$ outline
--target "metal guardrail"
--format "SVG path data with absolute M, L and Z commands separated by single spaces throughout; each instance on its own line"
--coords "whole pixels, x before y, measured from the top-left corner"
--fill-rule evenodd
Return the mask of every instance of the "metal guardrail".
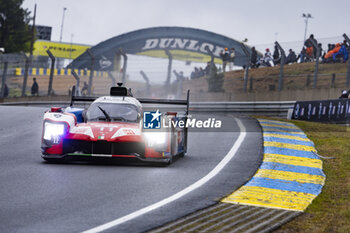
M 202 109 L 206 109 L 210 111 L 244 111 L 253 112 L 257 110 L 259 111 L 263 111 L 278 110 L 286 111 L 290 108 L 294 106 L 295 101 L 256 101 L 254 102 L 250 101 L 242 102 L 244 101 L 239 101 L 237 102 L 194 102 L 190 103 L 190 107 L 200 110 Z
M 259 101 L 255 102 L 190 102 L 190 111 L 195 112 L 222 112 L 231 113 L 248 114 L 252 114 L 272 116 L 287 116 L 288 109 L 293 108 L 295 101 Z M 33 101 L 31 102 L 13 102 L 1 103 L 0 105 L 7 106 L 67 106 L 71 103 L 68 101 L 50 101 L 52 102 L 44 101 Z M 172 106 L 173 109 L 181 108 L 182 107 L 176 106 Z

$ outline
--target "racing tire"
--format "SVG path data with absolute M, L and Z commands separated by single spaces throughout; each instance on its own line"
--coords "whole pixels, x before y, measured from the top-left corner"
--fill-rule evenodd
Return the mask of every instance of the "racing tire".
M 168 161 L 164 164 L 168 165 L 171 165 L 173 162 L 173 156 L 171 156 L 169 160 L 170 161 Z
M 173 160 L 172 156 L 168 161 L 160 162 L 156 163 L 158 164 L 158 166 L 162 167 L 166 167 L 172 164 Z

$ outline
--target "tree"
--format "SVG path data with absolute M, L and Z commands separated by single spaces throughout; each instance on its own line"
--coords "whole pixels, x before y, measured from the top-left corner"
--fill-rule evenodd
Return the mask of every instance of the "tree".
M 29 26 L 30 19 L 30 13 L 27 9 L 23 9 L 21 6 L 24 0 L 0 0 L 0 47 L 5 49 L 5 53 L 25 52 L 29 52 L 30 48 L 31 34 L 31 26 Z

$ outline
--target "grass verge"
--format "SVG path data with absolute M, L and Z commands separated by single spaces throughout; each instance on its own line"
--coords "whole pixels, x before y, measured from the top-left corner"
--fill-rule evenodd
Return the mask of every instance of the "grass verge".
M 310 140 L 314 142 L 319 155 L 326 157 L 334 157 L 334 159 L 322 159 L 323 163 L 323 170 L 326 175 L 326 182 L 321 193 L 306 210 L 305 213 L 299 216 L 292 221 L 275 231 L 279 233 L 298 232 L 311 232 L 315 233 L 322 232 L 350 232 L 350 127 L 328 124 L 300 121 L 290 121 L 302 129 Z

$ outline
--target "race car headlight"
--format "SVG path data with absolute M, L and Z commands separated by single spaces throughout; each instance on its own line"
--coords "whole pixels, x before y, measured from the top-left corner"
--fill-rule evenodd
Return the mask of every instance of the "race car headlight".
M 65 128 L 63 124 L 51 123 L 46 122 L 44 128 L 44 134 L 43 138 L 46 140 L 52 140 L 57 143 L 61 135 L 62 136 L 64 133 L 64 128 Z
M 148 145 L 149 146 L 155 146 L 164 145 L 166 142 L 167 135 L 166 132 L 148 132 L 144 133 L 145 138 Z

